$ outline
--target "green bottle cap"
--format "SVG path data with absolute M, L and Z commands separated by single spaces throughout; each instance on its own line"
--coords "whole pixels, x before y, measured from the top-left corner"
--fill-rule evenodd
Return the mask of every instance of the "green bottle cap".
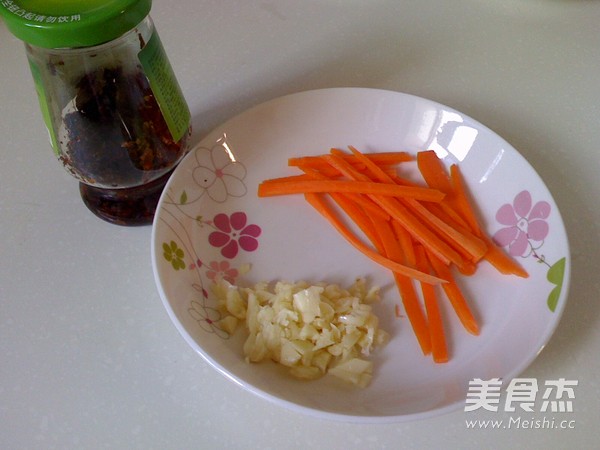
M 0 14 L 3 18 L 8 28 L 16 37 L 29 44 L 45 48 L 72 48 L 93 46 L 115 39 L 138 25 L 150 12 L 152 0 L 0 0 Z

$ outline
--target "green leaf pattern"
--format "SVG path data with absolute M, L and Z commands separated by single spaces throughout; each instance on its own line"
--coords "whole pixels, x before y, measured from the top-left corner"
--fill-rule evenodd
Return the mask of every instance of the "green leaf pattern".
M 183 190 L 180 196 L 179 204 L 184 205 L 186 204 L 188 199 L 187 192 L 184 190 Z
M 555 263 L 550 267 L 547 273 L 547 280 L 555 286 L 550 293 L 547 300 L 547 304 L 549 309 L 553 312 L 555 311 L 559 300 L 563 284 L 566 261 L 565 256 Z

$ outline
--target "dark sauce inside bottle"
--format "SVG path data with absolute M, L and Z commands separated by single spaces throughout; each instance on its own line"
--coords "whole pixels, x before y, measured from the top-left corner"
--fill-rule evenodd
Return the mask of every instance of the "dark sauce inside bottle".
M 152 223 L 162 191 L 172 172 L 171 171 L 155 180 L 137 187 L 115 189 L 99 188 L 83 183 L 79 184 L 81 196 L 85 205 L 97 216 L 104 220 L 113 224 L 131 226 L 146 225 Z
M 141 225 L 151 223 L 163 188 L 172 172 L 172 168 L 186 152 L 189 132 L 178 141 L 174 141 L 147 78 L 141 71 L 126 74 L 121 67 L 111 68 L 104 67 L 84 75 L 77 84 L 73 110 L 67 113 L 63 118 L 67 136 L 67 150 L 61 157 L 62 163 L 84 181 L 80 184 L 80 192 L 86 206 L 99 217 L 112 223 L 124 225 Z

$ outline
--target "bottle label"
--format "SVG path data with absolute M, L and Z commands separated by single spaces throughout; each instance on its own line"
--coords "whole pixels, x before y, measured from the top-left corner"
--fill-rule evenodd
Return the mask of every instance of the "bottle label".
M 58 157 L 60 151 L 56 134 L 52 122 L 49 104 L 44 88 L 39 68 L 33 61 L 29 60 L 29 64 L 38 98 L 43 119 L 49 134 L 50 142 L 55 153 Z
M 138 57 L 149 80 L 150 86 L 158 103 L 174 141 L 177 142 L 186 134 L 190 124 L 191 115 L 189 109 L 176 78 L 172 68 L 167 58 L 158 34 L 155 31 L 152 36 L 143 49 L 139 52 Z

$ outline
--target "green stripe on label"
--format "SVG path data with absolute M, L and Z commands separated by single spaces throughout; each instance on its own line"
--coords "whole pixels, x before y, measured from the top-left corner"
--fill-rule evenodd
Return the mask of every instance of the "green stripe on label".
M 60 150 L 52 122 L 50 110 L 47 97 L 45 91 L 42 80 L 40 71 L 36 64 L 29 60 L 29 63 L 41 110 L 43 119 L 49 134 L 52 147 L 56 155 L 60 156 Z
M 143 49 L 139 52 L 138 57 L 150 82 L 150 86 L 154 94 L 159 105 L 174 141 L 178 142 L 188 130 L 191 117 L 190 111 L 175 77 L 173 70 L 166 56 L 161 42 L 157 33 L 153 33 L 151 38 Z

